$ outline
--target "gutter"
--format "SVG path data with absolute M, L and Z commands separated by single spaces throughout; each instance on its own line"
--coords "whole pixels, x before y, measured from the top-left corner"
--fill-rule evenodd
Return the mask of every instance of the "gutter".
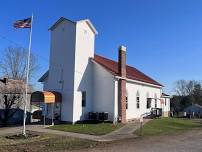
M 160 86 L 148 83 L 136 80 L 130 79 L 123 77 L 118 76 L 114 76 L 114 78 L 118 80 L 121 79 L 126 80 L 126 81 L 135 83 L 143 85 L 150 86 L 158 88 L 163 88 L 163 86 Z

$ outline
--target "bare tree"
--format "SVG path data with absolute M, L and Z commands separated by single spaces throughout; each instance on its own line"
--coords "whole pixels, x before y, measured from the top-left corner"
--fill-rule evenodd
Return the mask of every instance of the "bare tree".
M 200 85 L 200 82 L 193 80 L 189 80 L 191 81 L 187 81 L 186 90 L 187 94 L 189 95 L 193 95 L 193 93 L 197 85 Z
M 175 111 L 179 111 L 178 112 L 183 110 L 187 107 L 191 105 L 196 104 L 202 105 L 202 85 L 201 81 L 189 80 L 178 80 L 176 83 L 175 87 L 175 91 L 176 95 L 175 94 L 171 100 L 171 109 L 172 107 Z
M 27 50 L 21 47 L 13 47 L 9 46 L 11 47 L 6 48 L 4 53 L 0 62 L 0 70 L 3 72 L 3 76 L 7 77 L 11 79 L 20 80 L 25 80 L 26 78 L 27 59 Z M 33 75 L 37 68 L 38 68 L 36 60 L 36 55 L 35 57 L 32 53 L 31 55 L 30 60 L 30 65 L 29 78 L 32 78 Z
M 188 80 L 190 81 L 184 80 L 179 80 L 177 81 L 176 82 L 175 87 L 175 91 L 177 95 L 181 96 L 185 96 L 192 95 L 193 91 L 195 88 L 195 86 L 200 82 L 198 82 L 194 80 Z
M 185 80 L 179 80 L 175 82 L 175 91 L 177 95 L 182 96 L 186 96 L 187 94 L 186 89 L 187 81 Z

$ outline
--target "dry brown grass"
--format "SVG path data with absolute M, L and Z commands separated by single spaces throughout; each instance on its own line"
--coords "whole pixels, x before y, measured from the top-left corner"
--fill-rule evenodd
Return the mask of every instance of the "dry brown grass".
M 44 152 L 56 151 L 65 150 L 70 150 L 87 148 L 91 147 L 95 147 L 98 143 L 93 141 L 86 140 L 74 138 L 59 136 L 44 134 L 42 134 L 42 135 L 31 138 L 23 139 L 24 138 L 18 139 L 8 139 L 5 137 L 0 137 L 0 152 Z

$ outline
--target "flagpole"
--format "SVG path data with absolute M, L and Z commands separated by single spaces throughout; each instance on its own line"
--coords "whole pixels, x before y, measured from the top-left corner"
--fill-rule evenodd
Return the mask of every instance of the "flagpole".
M 32 37 L 32 28 L 33 18 L 33 14 L 32 12 L 31 23 L 30 33 L 29 42 L 29 47 L 27 59 L 26 78 L 25 94 L 24 107 L 24 111 L 23 126 L 23 134 L 25 137 L 26 133 L 26 125 L 27 109 L 28 93 L 29 80 L 29 76 L 30 62 L 31 51 Z

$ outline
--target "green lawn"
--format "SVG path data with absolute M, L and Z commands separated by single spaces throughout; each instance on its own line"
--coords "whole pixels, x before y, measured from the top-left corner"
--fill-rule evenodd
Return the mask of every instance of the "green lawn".
M 150 136 L 164 134 L 176 133 L 177 132 L 184 131 L 196 128 L 201 128 L 202 126 L 202 120 L 198 121 L 194 120 L 183 119 L 177 118 L 164 118 L 160 119 L 155 119 L 150 121 L 146 124 L 143 126 L 142 133 L 143 136 Z M 135 131 L 135 135 L 136 134 L 140 135 L 141 134 L 141 130 L 139 129 L 140 130 Z
M 49 127 L 49 129 L 59 130 L 61 131 L 72 132 L 85 134 L 96 135 L 103 135 L 111 132 L 122 127 L 124 125 L 119 123 L 115 125 L 114 125 L 111 123 L 103 123 L 91 124 L 85 123 L 87 124 L 77 124 L 73 125 L 69 124 L 62 124 Z
M 18 152 L 43 152 L 56 151 L 71 150 L 87 148 L 94 147 L 100 143 L 92 141 L 81 139 L 67 137 L 51 135 L 44 134 L 37 137 L 36 137 L 25 139 L 8 139 L 4 137 L 0 137 L 0 152 L 9 152 L 13 151 Z

